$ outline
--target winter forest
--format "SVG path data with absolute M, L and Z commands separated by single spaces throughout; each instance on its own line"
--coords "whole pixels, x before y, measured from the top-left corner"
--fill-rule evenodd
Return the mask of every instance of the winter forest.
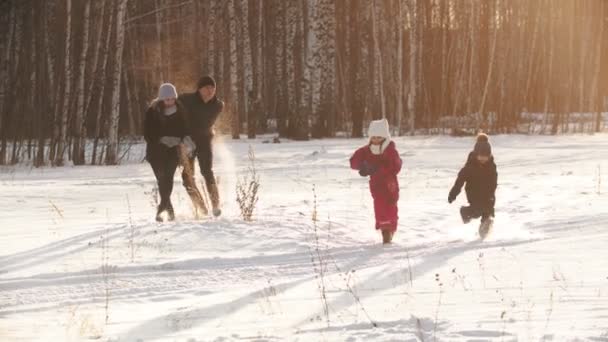
M 0 0 L 0 342 L 230 342 L 234 341 L 463 342 L 608 342 L 608 0 Z
M 219 97 L 227 103 L 224 113 L 216 129 L 236 139 L 270 133 L 297 140 L 342 136 L 360 138 L 371 119 L 388 118 L 394 135 L 429 134 L 470 134 L 479 130 L 496 133 L 554 134 L 603 131 L 608 92 L 608 2 L 600 0 L 468 0 L 205 0 L 7 0 L 0 3 L 1 48 L 0 65 L 0 164 L 15 164 L 29 159 L 35 166 L 73 164 L 117 164 L 130 141 L 142 135 L 143 114 L 163 81 L 175 84 L 179 93 L 194 91 L 197 78 L 207 73 L 216 77 Z M 93 152 L 85 156 L 86 145 L 91 143 Z

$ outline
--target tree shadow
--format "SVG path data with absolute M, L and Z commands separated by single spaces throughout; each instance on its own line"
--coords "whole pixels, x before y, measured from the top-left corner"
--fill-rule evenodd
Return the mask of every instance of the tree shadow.
M 411 267 L 412 281 L 425 275 L 432 270 L 443 265 L 449 260 L 457 256 L 466 252 L 475 250 L 482 246 L 483 250 L 515 246 L 540 241 L 540 239 L 522 241 L 500 242 L 489 244 L 478 241 L 472 241 L 460 246 L 448 245 L 436 250 L 430 254 L 426 255 L 421 255 L 423 258 L 422 262 Z M 373 288 L 373 291 L 362 291 L 357 294 L 357 298 L 351 293 L 347 291 L 330 301 L 327 305 L 334 311 L 339 311 L 361 302 L 361 300 L 379 292 L 392 289 L 395 277 L 401 274 L 406 270 L 398 268 L 391 272 L 387 272 L 384 268 L 367 277 L 367 280 L 357 283 L 357 288 Z M 324 313 L 318 312 L 297 323 L 298 325 L 303 324 Z M 402 252 L 401 258 L 406 257 Z

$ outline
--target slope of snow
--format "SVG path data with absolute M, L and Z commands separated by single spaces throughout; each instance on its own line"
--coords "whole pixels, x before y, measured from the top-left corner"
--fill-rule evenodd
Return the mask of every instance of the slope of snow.
M 471 138 L 428 137 L 398 138 L 396 143 L 404 161 L 401 182 L 400 225 L 393 245 L 383 247 L 373 227 L 373 210 L 366 180 L 348 168 L 348 157 L 364 140 L 329 140 L 275 144 L 252 142 L 262 186 L 254 222 L 241 221 L 234 201 L 236 179 L 246 171 L 249 141 L 227 141 L 216 146 L 216 164 L 224 205 L 223 218 L 193 221 L 189 200 L 176 173 L 173 197 L 178 222 L 158 224 L 154 221 L 154 178 L 149 165 L 140 162 L 144 146 L 134 146 L 128 163 L 118 167 L 0 168 L 0 229 L 0 341 L 221 341 L 244 340 L 267 341 L 608 341 L 608 135 L 555 137 L 499 136 L 491 138 L 499 172 L 496 224 L 485 242 L 477 238 L 477 223 L 461 224 L 457 208 L 465 202 L 463 193 L 454 205 L 447 205 L 447 194 L 472 145 Z

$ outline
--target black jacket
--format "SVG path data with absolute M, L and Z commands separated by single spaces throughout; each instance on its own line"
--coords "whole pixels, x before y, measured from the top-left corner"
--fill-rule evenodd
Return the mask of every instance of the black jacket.
M 184 94 L 179 96 L 180 100 L 186 108 L 189 114 L 189 121 L 190 127 L 194 141 L 198 143 L 204 140 L 208 140 L 213 137 L 213 126 L 224 108 L 224 102 L 215 97 L 206 103 L 201 99 L 198 92 Z
M 495 191 L 497 187 L 497 172 L 495 163 L 493 157 L 485 164 L 481 164 L 477 159 L 474 153 L 471 152 L 464 167 L 460 171 L 456 181 L 450 192 L 449 198 L 451 202 L 457 197 L 461 190 L 462 186 L 466 183 L 465 190 L 470 205 L 474 207 L 485 208 L 493 208 L 495 203 Z
M 158 149 L 163 148 L 160 142 L 160 138 L 164 136 L 170 136 L 182 138 L 186 136 L 191 135 L 188 122 L 188 116 L 183 105 L 178 101 L 176 102 L 177 108 L 176 113 L 168 116 L 163 113 L 162 104 L 158 101 L 154 101 L 146 111 L 144 125 L 144 138 L 147 144 L 146 149 L 146 159 L 150 160 Z

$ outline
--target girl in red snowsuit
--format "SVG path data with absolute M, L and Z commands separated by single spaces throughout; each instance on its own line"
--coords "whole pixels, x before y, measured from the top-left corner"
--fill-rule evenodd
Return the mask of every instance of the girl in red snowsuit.
M 402 161 L 390 136 L 388 124 L 386 119 L 371 121 L 368 134 L 370 138 L 369 144 L 358 149 L 350 159 L 351 169 L 358 170 L 360 175 L 364 177 L 370 176 L 369 186 L 374 202 L 374 207 L 376 222 L 376 229 L 382 231 L 383 243 L 390 243 L 397 228 L 398 220 L 398 209 L 397 204 L 399 197 L 399 186 L 397 176 L 401 169 L 402 165 Z

